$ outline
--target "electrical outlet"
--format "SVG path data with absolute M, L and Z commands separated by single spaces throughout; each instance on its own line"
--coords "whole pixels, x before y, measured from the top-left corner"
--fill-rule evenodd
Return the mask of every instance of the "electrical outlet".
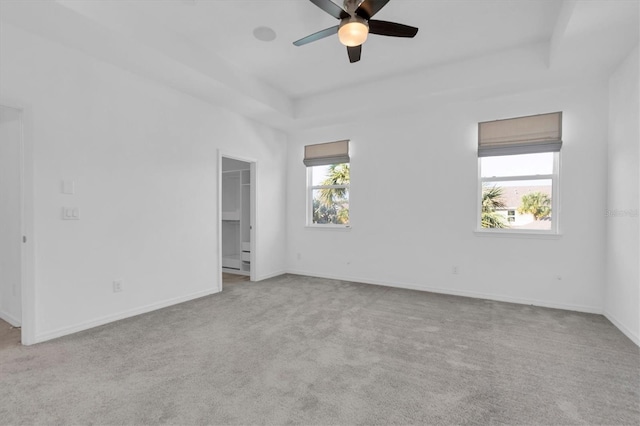
M 453 274 L 457 274 L 455 275 L 459 274 L 459 270 L 458 266 L 454 265 L 453 267 L 452 265 L 451 273 Z
M 113 282 L 113 293 L 122 292 L 123 288 L 122 287 L 122 281 L 118 280 L 114 281 Z

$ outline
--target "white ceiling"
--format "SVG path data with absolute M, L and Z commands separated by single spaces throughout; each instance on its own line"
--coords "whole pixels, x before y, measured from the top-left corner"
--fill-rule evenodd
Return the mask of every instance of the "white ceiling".
M 453 61 L 523 44 L 550 39 L 561 2 L 536 0 L 496 1 L 460 0 L 456 1 L 392 0 L 374 18 L 420 27 L 420 31 L 414 39 L 400 39 L 373 35 L 364 45 L 362 61 L 350 65 L 345 49 L 334 36 L 302 47 L 293 47 L 293 41 L 325 28 L 335 25 L 339 22 L 307 0 L 190 0 L 160 1 L 138 0 L 110 0 L 92 1 L 62 0 L 63 4 L 108 25 L 118 26 L 127 31 L 148 37 L 159 37 L 158 32 L 167 33 L 193 45 L 204 54 L 217 56 L 247 71 L 254 77 L 268 84 L 292 98 L 298 98 L 424 67 Z M 273 42 L 263 42 L 254 38 L 253 31 L 257 26 L 268 26 L 276 31 L 277 37 Z
M 1 18 L 15 25 L 82 50 L 98 58 L 170 85 L 212 103 L 220 103 L 250 117 L 284 128 L 303 122 L 306 116 L 314 114 L 314 105 L 331 109 L 331 97 L 338 101 L 379 90 L 388 105 L 393 105 L 395 90 L 406 100 L 415 84 L 429 86 L 428 77 L 434 73 L 455 74 L 456 67 L 467 68 L 483 58 L 495 57 L 494 69 L 510 55 L 529 54 L 539 66 L 539 75 L 555 70 L 567 76 L 588 67 L 591 73 L 610 71 L 638 42 L 638 0 L 392 0 L 375 18 L 420 27 L 415 39 L 401 39 L 372 35 L 363 47 L 362 61 L 349 64 L 345 49 L 334 36 L 302 47 L 293 47 L 292 42 L 311 33 L 338 24 L 336 20 L 307 0 L 85 0 L 31 1 L 1 0 Z M 278 35 L 272 43 L 254 39 L 253 29 L 268 25 Z M 430 90 L 465 86 L 459 75 L 457 82 L 452 80 Z M 523 67 L 529 60 L 520 58 Z

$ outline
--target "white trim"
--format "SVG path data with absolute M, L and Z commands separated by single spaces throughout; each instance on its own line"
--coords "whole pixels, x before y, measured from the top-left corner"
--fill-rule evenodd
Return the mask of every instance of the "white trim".
M 481 165 L 481 157 L 477 157 L 477 167 L 476 190 L 476 215 L 475 226 L 476 232 L 478 229 L 482 229 L 482 212 L 483 190 L 482 178 Z
M 421 284 L 413 283 L 399 282 L 395 281 L 391 282 L 382 280 L 371 280 L 373 279 L 324 274 L 295 270 L 288 270 L 287 273 L 299 275 L 330 279 L 398 288 L 459 296 L 503 302 L 557 309 L 597 314 L 602 314 L 602 308 L 598 307 L 544 301 L 535 299 L 521 298 L 485 293 L 429 286 Z
M 18 192 L 19 196 L 18 209 L 20 240 L 26 235 L 25 228 L 25 212 L 24 181 L 24 129 L 24 109 L 14 104 L 10 105 L 4 102 L 0 102 L 0 107 L 12 110 L 18 114 L 18 158 L 19 163 L 18 168 Z M 20 244 L 19 249 L 19 263 L 18 267 L 19 271 L 20 299 L 20 318 L 23 314 L 23 298 L 25 275 L 25 244 L 21 241 L 15 241 Z M 23 319 L 19 318 L 8 312 L 0 310 L 0 317 L 15 327 L 20 327 Z
M 312 193 L 312 167 L 306 167 L 306 186 L 305 190 L 306 198 L 306 202 L 305 225 L 308 226 L 313 223 L 312 219 L 313 215 L 313 202 L 311 193 Z
M 349 185 L 314 185 L 316 186 L 312 186 L 309 188 L 313 190 L 324 189 L 349 189 Z
M 482 228 L 482 229 L 474 231 L 475 236 L 482 237 L 512 238 L 529 239 L 556 240 L 561 239 L 562 235 L 557 233 L 538 231 L 527 232 L 524 230 L 505 230 Z
M 349 231 L 352 229 L 351 225 L 347 225 L 327 224 L 314 224 L 312 225 L 305 225 L 305 228 L 309 229 L 318 230 L 343 231 Z
M 550 180 L 554 178 L 554 174 L 546 174 L 542 175 L 524 175 L 512 176 L 490 177 L 481 177 L 482 182 L 501 182 L 520 181 L 543 180 Z M 485 158 L 491 158 L 490 156 Z
M 248 169 L 236 169 L 232 170 L 222 170 L 221 172 L 222 174 L 231 173 L 235 173 L 250 170 Z
M 35 343 L 36 321 L 35 258 L 34 197 L 34 163 L 32 134 L 31 111 L 28 105 L 12 100 L 1 98 L 0 105 L 20 111 L 20 183 L 21 203 L 20 207 L 21 213 L 21 234 L 27 237 L 27 243 L 21 243 L 21 318 L 17 321 L 21 326 L 21 341 L 23 345 L 29 345 Z
M 603 314 L 607 319 L 627 337 L 632 341 L 635 345 L 640 347 L 640 336 L 635 334 L 627 327 L 623 323 L 618 320 L 609 312 L 605 310 Z
M 281 271 L 278 271 L 259 276 L 260 277 L 257 277 L 256 281 L 260 281 L 276 277 L 283 275 L 287 273 L 287 271 L 283 270 L 279 270 Z
M 552 202 L 553 210 L 555 210 L 552 219 L 553 232 L 560 235 L 561 229 L 562 215 L 561 210 L 562 210 L 560 193 L 561 171 L 561 160 L 562 156 L 561 152 L 555 152 L 554 157 L 552 187 Z
M 61 328 L 43 333 L 36 334 L 34 343 L 38 343 L 78 332 L 142 314 L 207 296 L 218 293 L 217 289 L 210 289 L 154 303 L 140 307 L 113 314 L 108 315 L 74 325 Z
M 0 311 L 0 319 L 1 319 L 5 321 L 14 327 L 21 327 L 21 323 L 20 319 L 17 318 L 5 311 L 1 310 Z
M 220 150 L 218 150 L 216 179 L 217 181 L 217 219 L 216 228 L 217 248 L 218 254 L 216 257 L 217 265 L 216 269 L 218 272 L 218 283 L 217 287 L 220 292 L 223 290 L 222 283 L 223 281 L 222 276 L 223 272 L 222 263 L 222 155 Z
M 258 268 L 259 266 L 256 260 L 257 258 L 257 232 L 256 228 L 258 207 L 258 201 L 257 197 L 258 191 L 258 161 L 254 159 L 248 163 L 250 163 L 250 229 L 249 236 L 250 234 L 250 280 L 256 281 L 258 276 Z

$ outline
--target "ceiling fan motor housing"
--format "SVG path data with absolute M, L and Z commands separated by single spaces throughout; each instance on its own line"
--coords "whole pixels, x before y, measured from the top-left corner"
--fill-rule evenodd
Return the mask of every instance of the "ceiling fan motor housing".
M 353 14 L 364 1 L 365 0 L 344 0 L 343 5 L 344 10 L 345 10 L 350 13 Z

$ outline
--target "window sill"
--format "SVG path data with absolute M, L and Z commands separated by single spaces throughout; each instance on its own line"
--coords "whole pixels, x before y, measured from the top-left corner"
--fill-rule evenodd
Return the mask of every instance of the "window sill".
M 548 233 L 536 231 L 529 232 L 523 231 L 517 231 L 479 230 L 475 230 L 474 233 L 477 237 L 492 237 L 503 238 L 534 239 L 553 240 L 557 240 L 562 238 L 562 234 L 558 233 Z
M 351 225 L 305 225 L 305 228 L 311 230 L 318 230 L 339 231 L 351 231 Z

